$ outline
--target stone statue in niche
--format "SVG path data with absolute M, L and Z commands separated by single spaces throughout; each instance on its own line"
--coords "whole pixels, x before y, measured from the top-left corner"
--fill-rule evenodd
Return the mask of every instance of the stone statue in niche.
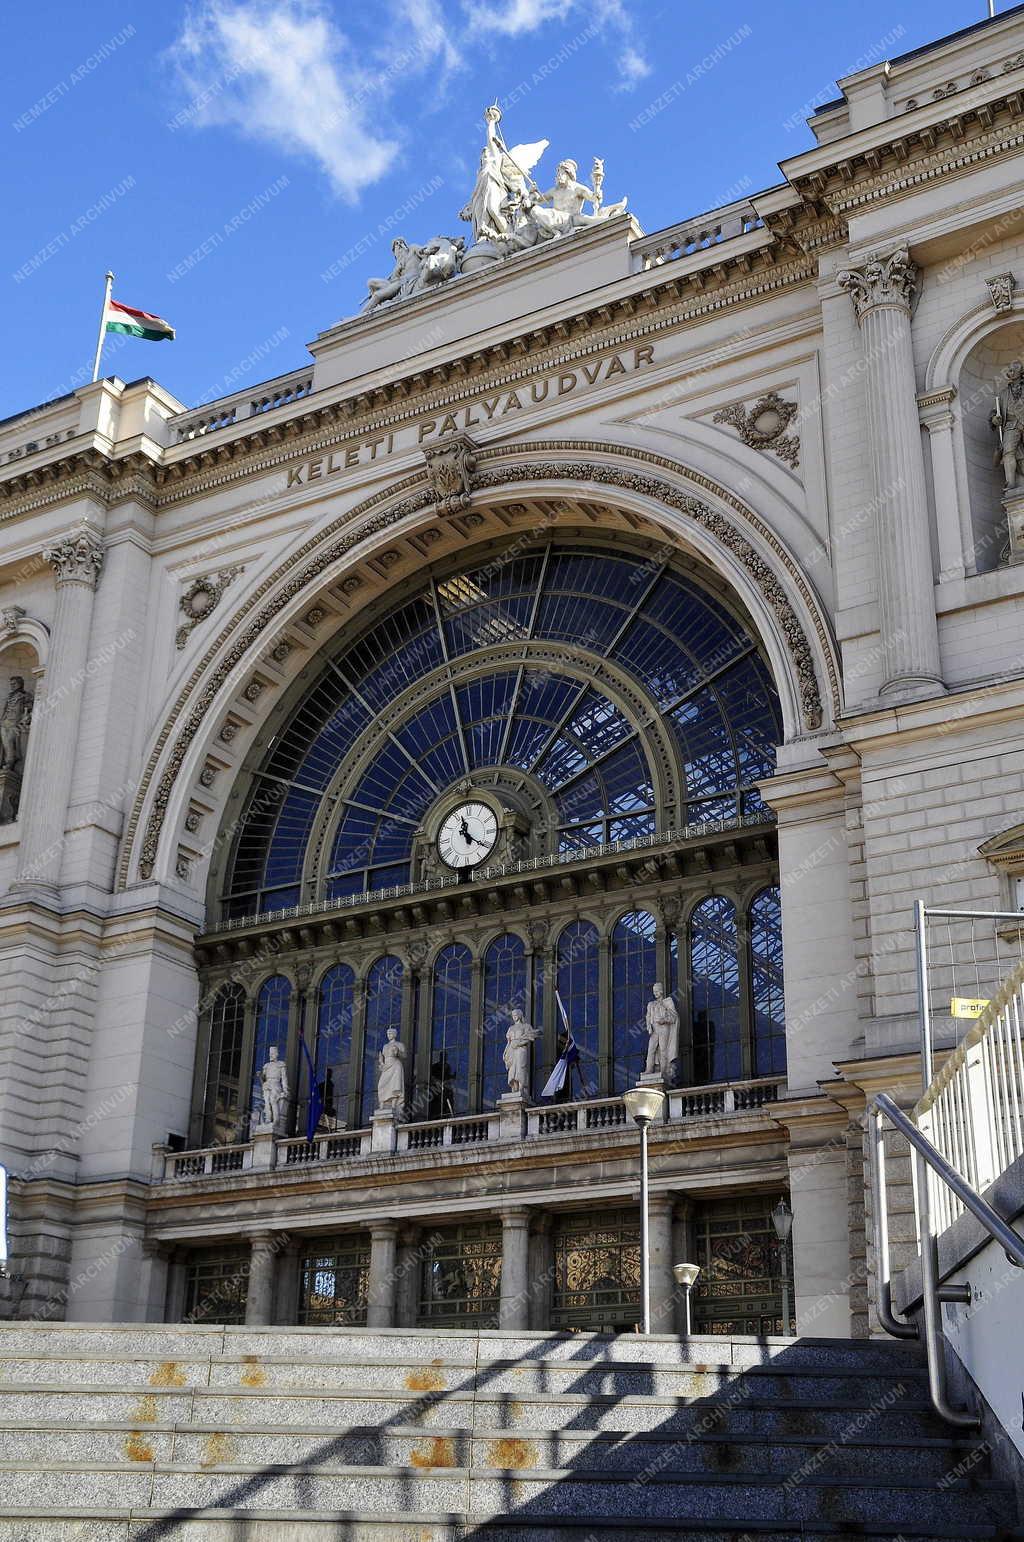
M 260 1071 L 263 1101 L 262 1125 L 275 1127 L 286 1113 L 289 1090 L 286 1066 L 279 1058 L 278 1046 L 269 1046 L 268 1059 Z
M 24 764 L 34 697 L 25 689 L 24 678 L 15 674 L 10 680 L 7 696 L 0 708 L 0 823 L 10 823 L 17 817 Z
M 398 1036 L 398 1029 L 392 1026 L 387 1029 L 385 1041 L 378 1055 L 377 1096 L 377 1109 L 389 1110 L 397 1115 L 405 1104 L 405 1065 L 406 1051 Z
M 996 392 L 994 409 L 990 415 L 990 423 L 998 438 L 998 445 L 995 458 L 1002 466 L 1006 490 L 1017 488 L 1018 474 L 1024 461 L 1024 363 L 1017 359 L 1006 367 L 1003 386 Z
M 503 1059 L 507 1075 L 508 1088 L 511 1093 L 519 1093 L 528 1096 L 530 1092 L 530 1046 L 540 1034 L 525 1020 L 522 1010 L 514 1009 L 507 1033 Z
M 646 1024 L 649 1037 L 649 1045 L 646 1066 L 646 1074 L 658 1072 L 667 1080 L 672 1077 L 674 1064 L 678 1057 L 679 1018 L 675 1005 L 671 998 L 665 996 L 663 985 L 659 982 L 653 985 L 653 999 L 648 1003 L 646 1013 Z

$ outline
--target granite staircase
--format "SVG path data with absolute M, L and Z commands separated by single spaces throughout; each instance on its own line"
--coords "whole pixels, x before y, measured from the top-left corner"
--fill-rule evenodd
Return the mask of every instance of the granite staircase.
M 188 1542 L 442 1542 L 618 1542 L 638 1538 L 675 1542 L 795 1542 L 799 1539 L 1023 1539 L 1010 1487 L 991 1478 L 984 1445 L 944 1428 L 931 1412 L 917 1347 L 885 1342 L 479 1333 L 473 1331 L 329 1330 L 15 1324 L 0 1325 L 0 1542 L 151 1542 L 168 1537 Z

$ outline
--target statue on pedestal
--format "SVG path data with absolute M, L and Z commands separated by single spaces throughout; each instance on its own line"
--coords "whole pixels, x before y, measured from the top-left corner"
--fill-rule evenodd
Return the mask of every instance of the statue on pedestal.
M 528 1096 L 530 1092 L 530 1045 L 540 1034 L 525 1020 L 522 1010 L 513 1009 L 512 1019 L 507 1030 L 503 1059 L 507 1074 L 508 1088 L 511 1093 L 520 1093 Z
M 277 1046 L 270 1046 L 268 1050 L 268 1059 L 260 1071 L 263 1100 L 262 1125 L 274 1127 L 286 1113 L 289 1094 L 287 1071 L 284 1063 L 280 1060 Z
M 1024 461 L 1024 363 L 1016 359 L 1005 368 L 1005 385 L 996 392 L 994 408 L 989 421 L 999 440 L 995 458 L 1002 465 L 1006 490 L 1016 489 L 1018 473 Z
M 11 676 L 8 694 L 0 710 L 0 823 L 11 822 L 16 818 L 20 799 L 20 790 L 34 698 L 25 688 L 23 676 Z
M 678 1057 L 679 1018 L 675 1005 L 671 998 L 666 998 L 661 982 L 653 985 L 653 997 L 646 1008 L 646 1024 L 649 1035 L 649 1045 L 646 1066 L 646 1073 L 660 1072 L 667 1081 L 671 1077 L 674 1064 Z
M 397 1114 L 405 1104 L 405 1066 L 406 1051 L 398 1036 L 398 1029 L 392 1026 L 387 1029 L 385 1042 L 378 1055 L 378 1068 L 376 1102 L 378 1110 L 389 1110 Z

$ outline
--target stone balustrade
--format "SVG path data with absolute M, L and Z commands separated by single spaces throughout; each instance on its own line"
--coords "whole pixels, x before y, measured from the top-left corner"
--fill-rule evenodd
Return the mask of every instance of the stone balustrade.
M 153 1184 L 216 1180 L 233 1173 L 359 1161 L 382 1152 L 373 1149 L 371 1129 L 337 1131 L 319 1134 L 310 1142 L 301 1137 L 279 1138 L 270 1130 L 258 1130 L 249 1142 L 176 1152 L 163 1145 L 154 1145 Z M 777 1100 L 784 1076 L 669 1090 L 666 1114 L 667 1122 L 680 1123 L 752 1113 Z M 398 1155 L 466 1146 L 505 1144 L 499 1111 L 484 1114 L 395 1124 L 392 1151 Z M 600 1132 L 628 1126 L 628 1117 L 621 1096 L 526 1108 L 527 1139 Z
M 176 442 L 180 443 L 202 437 L 237 423 L 306 398 L 313 390 L 312 365 L 262 384 L 256 392 L 248 390 L 220 399 L 199 410 L 194 409 L 169 419 Z
M 673 226 L 631 243 L 633 271 L 646 271 L 674 260 L 717 248 L 724 243 L 751 231 L 763 228 L 763 222 L 750 202 L 743 200 Z

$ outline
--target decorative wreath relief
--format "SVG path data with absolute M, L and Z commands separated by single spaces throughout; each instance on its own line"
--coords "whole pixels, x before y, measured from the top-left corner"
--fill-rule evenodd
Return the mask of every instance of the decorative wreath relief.
M 773 391 L 761 397 L 749 411 L 737 402 L 721 410 L 713 418 L 714 423 L 727 423 L 736 428 L 745 444 L 759 450 L 770 450 L 796 470 L 799 464 L 800 441 L 798 435 L 787 435 L 786 430 L 798 413 L 798 405 L 786 401 Z
M 195 579 L 180 598 L 179 607 L 187 619 L 176 631 L 176 646 L 179 651 L 183 649 L 194 627 L 211 614 L 226 589 L 236 576 L 243 571 L 243 567 L 232 567 L 217 574 Z

